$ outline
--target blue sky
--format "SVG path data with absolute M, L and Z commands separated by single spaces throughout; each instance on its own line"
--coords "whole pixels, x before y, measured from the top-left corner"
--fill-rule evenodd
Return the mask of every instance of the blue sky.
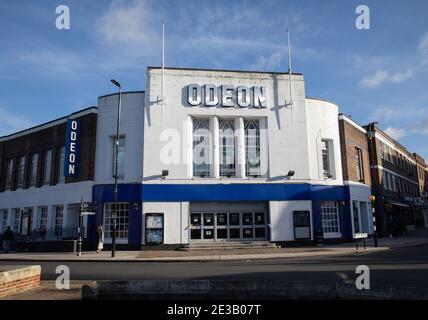
M 118 78 L 126 90 L 144 90 L 146 66 L 160 64 L 160 20 L 166 19 L 166 65 L 171 66 L 271 71 L 287 71 L 286 26 L 292 30 L 293 70 L 305 74 L 307 96 L 323 98 L 338 103 L 342 112 L 350 115 L 360 124 L 376 121 L 410 150 L 428 158 L 428 39 L 428 0 L 392 0 L 360 1 L 346 0 L 254 1 L 132 0 L 128 1 L 112 0 L 85 1 L 81 0 L 63 0 L 59 1 L 1 0 L 0 6 L 0 131 L 2 135 L 63 116 L 85 107 L 96 105 L 97 97 L 115 91 L 108 79 Z M 69 5 L 71 16 L 71 30 L 57 30 L 55 26 L 55 7 L 61 4 Z M 365 3 L 370 9 L 370 30 L 357 30 L 355 26 L 356 6 Z

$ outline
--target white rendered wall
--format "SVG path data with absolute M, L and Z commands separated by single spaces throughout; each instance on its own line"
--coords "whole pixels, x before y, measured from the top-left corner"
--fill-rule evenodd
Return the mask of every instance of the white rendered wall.
M 269 206 L 270 214 L 271 236 L 271 241 L 294 241 L 294 230 L 293 215 L 293 211 L 310 211 L 311 227 L 311 239 L 313 239 L 313 228 L 312 205 L 312 201 L 270 201 Z
M 354 222 L 352 218 L 353 210 L 352 201 L 355 201 L 367 203 L 367 213 L 361 213 L 361 219 L 367 220 L 362 224 L 366 224 L 368 227 L 369 234 L 373 234 L 373 221 L 372 208 L 371 204 L 369 200 L 369 196 L 371 195 L 371 187 L 364 184 L 346 181 L 345 184 L 349 184 L 350 196 L 350 206 L 351 220 L 353 231 L 354 233 Z
M 164 213 L 164 244 L 189 244 L 189 202 L 169 202 L 167 203 L 163 202 L 159 203 L 155 202 L 144 202 L 143 205 L 142 239 L 141 243 L 145 244 L 145 217 L 146 213 Z
M 120 179 L 118 183 L 132 183 L 141 182 L 143 162 L 142 156 L 143 152 L 143 133 L 144 127 L 143 123 L 144 109 L 144 92 L 137 92 L 135 93 L 126 93 L 122 94 L 122 102 L 120 132 L 120 136 L 125 135 L 125 174 L 124 179 Z M 116 134 L 117 109 L 118 99 L 118 94 L 98 98 L 97 136 L 95 166 L 95 184 L 109 184 L 114 183 L 112 172 L 113 168 L 113 140 Z
M 307 145 L 310 165 L 310 176 L 313 183 L 328 184 L 343 184 L 340 143 L 338 120 L 338 106 L 332 103 L 326 101 L 314 99 L 306 99 L 308 136 L 308 141 Z M 323 176 L 321 150 L 321 139 L 330 139 L 333 143 L 333 177 L 329 179 L 325 179 Z
M 55 228 L 55 205 L 64 205 L 63 216 L 63 228 L 77 227 L 75 215 L 74 205 L 80 204 L 82 198 L 84 202 L 92 202 L 92 190 L 93 182 L 83 181 L 85 182 L 68 183 L 70 184 L 61 183 L 54 186 L 44 186 L 36 188 L 20 189 L 13 191 L 7 191 L 0 193 L 0 209 L 8 209 L 8 225 L 13 226 L 13 209 L 18 208 L 23 209 L 32 208 L 32 229 L 38 228 L 39 224 L 39 207 L 48 207 L 48 214 L 47 229 Z
M 161 69 L 148 69 L 146 88 L 146 104 L 144 122 L 144 183 L 207 183 L 218 183 L 218 178 L 190 179 L 192 173 L 189 158 L 192 149 L 191 140 L 192 127 L 190 118 L 204 116 L 208 117 L 215 116 L 226 118 L 230 117 L 259 118 L 264 119 L 267 130 L 261 134 L 266 135 L 264 146 L 268 153 L 263 155 L 266 159 L 268 179 L 241 179 L 237 178 L 223 179 L 225 183 L 277 182 L 286 175 L 289 170 L 296 171 L 293 181 L 308 181 L 310 176 L 309 171 L 309 162 L 307 142 L 307 122 L 303 76 L 293 75 L 293 108 L 284 106 L 289 99 L 288 75 L 263 73 L 190 70 L 181 70 L 165 69 L 165 89 L 166 101 L 164 105 L 157 102 L 160 95 L 161 79 Z M 253 108 L 195 107 L 188 106 L 187 99 L 187 86 L 193 83 L 201 85 L 212 84 L 217 86 L 230 85 L 236 87 L 240 85 L 253 86 L 266 86 L 268 91 L 267 100 L 267 108 Z M 181 153 L 179 163 L 162 163 L 160 157 L 161 151 L 167 142 L 160 140 L 163 129 L 175 130 L 181 139 L 180 146 Z M 169 170 L 169 176 L 163 182 L 159 177 L 162 170 Z M 334 119 L 337 123 L 337 113 Z

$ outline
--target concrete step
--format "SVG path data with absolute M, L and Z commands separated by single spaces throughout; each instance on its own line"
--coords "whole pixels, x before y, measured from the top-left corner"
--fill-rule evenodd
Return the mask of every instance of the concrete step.
M 266 241 L 246 241 L 244 242 L 222 242 L 200 243 L 194 243 L 182 245 L 180 249 L 185 251 L 196 250 L 221 250 L 250 249 L 259 249 L 263 248 L 270 249 L 275 249 L 280 247 L 273 243 Z

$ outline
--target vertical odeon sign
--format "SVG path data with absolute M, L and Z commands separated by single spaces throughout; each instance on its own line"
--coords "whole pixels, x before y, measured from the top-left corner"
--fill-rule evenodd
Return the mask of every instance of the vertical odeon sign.
M 66 143 L 65 147 L 66 151 L 65 153 L 64 176 L 69 177 L 75 177 L 78 175 L 79 157 L 79 147 L 80 125 L 80 121 L 75 119 L 69 119 L 67 123 L 66 138 Z

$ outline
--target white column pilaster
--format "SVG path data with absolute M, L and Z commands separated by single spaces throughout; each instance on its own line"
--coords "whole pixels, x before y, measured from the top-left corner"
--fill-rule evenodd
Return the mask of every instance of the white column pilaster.
M 244 122 L 243 117 L 235 118 L 235 122 L 237 141 L 237 177 L 244 178 L 245 178 L 245 141 Z
M 211 167 L 211 172 L 214 178 L 219 178 L 220 176 L 219 164 L 220 164 L 219 143 L 219 121 L 217 116 L 214 116 L 210 122 L 211 132 L 211 136 L 213 140 L 211 145 L 213 146 L 213 159 Z
M 183 140 L 184 148 L 183 156 L 186 162 L 187 166 L 187 175 L 190 180 L 193 176 L 193 121 L 191 116 L 187 116 L 186 122 L 185 122 L 183 130 L 184 134 Z

